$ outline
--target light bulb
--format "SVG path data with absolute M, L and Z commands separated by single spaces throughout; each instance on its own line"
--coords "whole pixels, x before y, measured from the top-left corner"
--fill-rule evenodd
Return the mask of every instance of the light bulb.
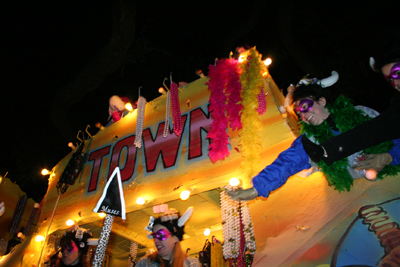
M 183 200 L 187 200 L 188 199 L 190 195 L 190 191 L 188 190 L 183 191 L 180 195 L 180 198 Z
M 145 199 L 143 197 L 139 197 L 138 199 L 137 197 L 136 203 L 140 205 L 143 205 L 145 203 Z
M 205 236 L 209 236 L 210 234 L 210 229 L 208 228 L 204 230 L 204 234 Z
M 46 169 L 42 169 L 41 174 L 44 175 L 48 175 L 50 172 Z
M 106 217 L 107 214 L 103 212 L 99 212 L 101 213 L 98 213 L 98 215 L 101 219 L 102 218 Z
M 132 111 L 133 109 L 132 105 L 130 104 L 132 103 L 126 103 L 125 105 L 125 109 L 129 110 L 127 111 Z
M 240 184 L 240 180 L 235 177 L 231 179 L 230 178 L 229 184 L 232 186 L 238 186 Z
M 38 242 L 44 241 L 44 237 L 42 235 L 38 235 L 35 237 L 35 241 Z
M 68 145 L 68 147 L 72 148 L 70 149 L 75 149 L 75 145 L 71 142 L 69 142 Z
M 267 58 L 264 62 L 265 65 L 268 66 L 272 63 L 272 62 L 271 58 Z
M 74 225 L 74 221 L 70 219 L 68 220 L 67 220 L 66 224 L 67 226 L 71 226 Z

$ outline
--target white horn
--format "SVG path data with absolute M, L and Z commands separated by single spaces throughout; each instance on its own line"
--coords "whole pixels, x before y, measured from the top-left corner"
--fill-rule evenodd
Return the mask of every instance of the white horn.
M 189 207 L 185 212 L 178 220 L 178 226 L 181 227 L 182 227 L 191 216 L 193 212 L 193 207 Z
M 92 238 L 88 238 L 87 241 L 87 245 L 96 245 L 97 246 L 99 242 L 99 239 Z
M 376 72 L 380 72 L 380 70 L 375 67 L 375 59 L 372 57 L 370 57 L 369 62 L 369 64 L 372 70 Z
M 339 74 L 335 71 L 332 71 L 331 76 L 321 80 L 321 86 L 324 87 L 329 87 L 336 83 L 337 82 L 339 78 Z

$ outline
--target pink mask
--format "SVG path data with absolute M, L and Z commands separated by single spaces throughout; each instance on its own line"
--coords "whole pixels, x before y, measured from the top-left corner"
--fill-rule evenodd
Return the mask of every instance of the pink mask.
M 389 75 L 386 75 L 385 78 L 393 87 L 395 85 L 393 84 L 394 80 L 396 80 L 400 79 L 400 62 L 396 63 L 392 66 L 392 67 Z

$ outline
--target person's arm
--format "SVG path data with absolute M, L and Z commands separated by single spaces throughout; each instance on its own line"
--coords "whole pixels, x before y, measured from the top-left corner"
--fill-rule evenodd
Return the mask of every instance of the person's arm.
M 370 121 L 361 124 L 346 132 L 332 138 L 331 138 L 320 144 L 325 149 L 326 155 L 321 157 L 322 160 L 329 165 L 354 153 L 379 144 L 386 141 L 400 138 L 400 109 L 393 107 Z
M 259 196 L 268 197 L 270 192 L 275 190 L 285 184 L 288 178 L 293 175 L 303 170 L 312 167 L 309 163 L 309 158 L 304 149 L 301 140 L 301 135 L 292 143 L 291 147 L 281 153 L 276 160 L 265 168 L 257 175 L 252 179 L 253 186 L 257 191 Z

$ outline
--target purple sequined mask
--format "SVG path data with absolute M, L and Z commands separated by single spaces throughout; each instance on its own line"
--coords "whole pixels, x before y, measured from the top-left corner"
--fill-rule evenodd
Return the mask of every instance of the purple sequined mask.
M 312 108 L 314 104 L 314 100 L 306 98 L 301 100 L 300 101 L 298 106 L 295 110 L 295 111 L 298 115 L 300 111 L 300 113 L 305 113 L 310 111 Z
M 385 78 L 394 88 L 394 83 L 393 85 L 394 80 L 396 80 L 400 79 L 400 62 L 395 64 L 394 64 L 391 69 L 390 74 L 385 76 Z
M 71 241 L 71 242 L 70 246 L 66 245 L 61 247 L 61 251 L 63 254 L 65 250 L 70 253 L 72 253 L 78 250 L 78 248 L 75 243 Z
M 163 241 L 167 239 L 171 234 L 172 233 L 170 233 L 165 229 L 162 229 L 158 230 L 155 234 L 154 232 L 150 234 L 154 237 L 152 238 L 157 238 L 158 240 Z

